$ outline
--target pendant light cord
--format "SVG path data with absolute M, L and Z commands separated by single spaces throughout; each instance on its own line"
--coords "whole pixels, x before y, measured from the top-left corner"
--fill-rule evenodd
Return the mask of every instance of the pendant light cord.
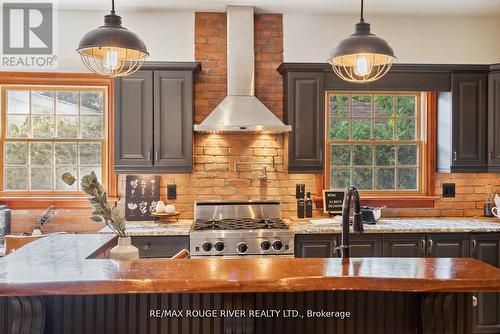
M 115 9 L 114 0 L 112 0 L 112 8 L 111 13 L 114 14 L 115 14 Z
M 360 22 L 364 22 L 364 0 L 361 0 L 361 13 Z

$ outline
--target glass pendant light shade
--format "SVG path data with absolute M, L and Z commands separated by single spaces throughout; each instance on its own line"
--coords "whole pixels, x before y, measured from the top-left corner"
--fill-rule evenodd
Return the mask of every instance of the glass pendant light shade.
M 392 49 L 385 40 L 376 36 L 370 32 L 370 24 L 364 22 L 363 15 L 363 0 L 362 2 L 361 21 L 356 26 L 355 33 L 340 42 L 331 52 L 328 61 L 331 65 L 335 73 L 342 79 L 349 82 L 358 83 L 363 83 L 372 82 L 378 80 L 388 72 L 396 58 Z
M 110 14 L 105 16 L 104 25 L 89 32 L 81 39 L 77 51 L 80 55 L 83 63 L 90 71 L 106 76 L 113 77 L 127 76 L 135 72 L 141 67 L 148 55 L 147 49 L 144 43 L 139 37 L 122 26 L 121 17 L 115 14 L 113 0 L 113 9 Z

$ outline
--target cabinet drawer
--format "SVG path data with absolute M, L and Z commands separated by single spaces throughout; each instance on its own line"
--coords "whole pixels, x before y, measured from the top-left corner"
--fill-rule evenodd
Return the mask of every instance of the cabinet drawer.
M 173 256 L 183 249 L 189 249 L 189 236 L 156 236 L 152 237 L 148 236 L 139 236 L 135 237 L 132 237 L 132 244 L 139 249 L 139 253 L 141 258 L 168 258 Z

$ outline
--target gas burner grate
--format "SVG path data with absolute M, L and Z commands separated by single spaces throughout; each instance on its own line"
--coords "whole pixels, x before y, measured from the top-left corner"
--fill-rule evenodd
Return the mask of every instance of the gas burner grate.
M 242 219 L 233 219 L 211 220 L 204 220 L 198 219 L 195 224 L 194 230 L 244 230 L 267 229 L 288 229 L 288 226 L 280 219 L 256 219 L 244 218 Z

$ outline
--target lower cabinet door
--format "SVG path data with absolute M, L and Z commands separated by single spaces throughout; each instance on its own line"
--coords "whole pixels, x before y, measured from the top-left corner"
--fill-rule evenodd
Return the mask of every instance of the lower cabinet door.
M 351 234 L 350 237 L 350 257 L 382 257 L 382 234 Z
M 425 257 L 426 253 L 426 234 L 390 234 L 388 233 L 383 235 L 383 244 L 382 255 L 385 257 Z
M 436 234 L 428 234 L 427 239 L 427 257 L 469 257 L 469 233 L 452 233 Z
M 500 293 L 484 293 L 482 292 L 474 294 L 477 299 L 477 305 L 474 309 L 473 316 L 473 333 L 500 333 Z M 500 233 L 486 233 L 484 234 L 471 234 L 471 256 L 474 258 L 497 267 L 500 267 Z
M 336 248 L 338 244 L 337 235 L 324 234 L 312 235 L 299 235 L 295 235 L 295 257 L 300 258 L 324 258 L 337 257 Z
M 180 251 L 184 249 L 189 250 L 189 236 L 132 236 L 131 240 L 133 245 L 139 249 L 139 256 L 142 258 L 169 258 L 175 255 Z

